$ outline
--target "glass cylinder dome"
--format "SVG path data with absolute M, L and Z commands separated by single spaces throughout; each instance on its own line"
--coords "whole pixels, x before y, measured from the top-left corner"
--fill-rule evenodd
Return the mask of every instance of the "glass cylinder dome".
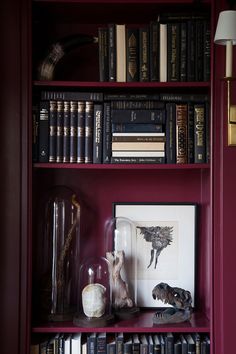
M 76 309 L 76 303 L 77 271 L 79 263 L 79 247 L 80 225 L 80 205 L 77 200 L 74 192 L 68 188 L 63 186 L 58 186 L 49 191 L 41 206 L 43 213 L 41 220 L 41 227 L 39 231 L 37 245 L 39 258 L 38 263 L 39 307 L 40 317 L 50 321 L 56 321 L 71 320 Z
M 114 217 L 107 222 L 105 230 L 106 246 L 106 257 L 110 263 L 110 267 L 112 286 L 112 306 L 117 317 L 128 317 L 134 314 L 139 310 L 136 305 L 137 305 L 137 259 L 135 224 L 130 219 L 123 217 Z
M 79 326 L 92 327 L 105 326 L 113 320 L 113 316 L 111 312 L 111 292 L 110 281 L 109 264 L 106 258 L 102 257 L 93 257 L 85 261 L 81 266 L 79 272 L 79 282 L 77 290 L 77 297 L 78 309 L 77 313 L 74 317 L 74 324 Z

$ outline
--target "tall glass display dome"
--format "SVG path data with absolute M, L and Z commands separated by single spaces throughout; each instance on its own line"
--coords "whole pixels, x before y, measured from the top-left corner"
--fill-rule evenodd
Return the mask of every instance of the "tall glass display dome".
M 58 186 L 49 191 L 44 197 L 40 207 L 42 214 L 40 227 L 38 231 L 37 246 L 39 256 L 37 260 L 38 272 L 37 296 L 39 296 L 39 316 L 49 321 L 60 321 L 72 319 L 76 308 L 77 269 L 79 264 L 80 216 L 80 205 L 74 192 L 69 188 L 62 186 Z

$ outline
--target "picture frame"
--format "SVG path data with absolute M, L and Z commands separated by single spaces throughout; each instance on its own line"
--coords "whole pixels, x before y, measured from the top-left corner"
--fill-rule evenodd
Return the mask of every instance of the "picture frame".
M 132 221 L 135 225 L 132 237 L 134 241 L 133 246 L 126 250 L 126 258 L 131 259 L 137 256 L 137 269 L 133 275 L 131 270 L 128 278 L 131 285 L 136 281 L 137 285 L 137 306 L 146 308 L 161 307 L 168 307 L 168 305 L 152 297 L 152 291 L 155 286 L 162 282 L 166 283 L 172 287 L 178 287 L 190 291 L 192 298 L 192 306 L 194 309 L 195 297 L 196 253 L 197 206 L 195 203 L 129 203 L 113 202 L 113 217 L 125 217 Z

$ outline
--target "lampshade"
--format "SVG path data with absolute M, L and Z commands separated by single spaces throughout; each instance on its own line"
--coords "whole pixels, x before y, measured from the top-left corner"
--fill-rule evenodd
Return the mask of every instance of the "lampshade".
M 226 78 L 231 78 L 233 72 L 232 68 L 233 60 L 233 47 L 236 43 L 236 11 L 228 10 L 220 12 L 217 25 L 214 41 L 217 44 L 225 45 L 226 47 L 226 57 L 225 74 Z
M 220 12 L 217 25 L 214 41 L 217 44 L 226 45 L 228 41 L 231 41 L 234 46 L 236 43 L 236 11 L 231 10 L 228 10 Z

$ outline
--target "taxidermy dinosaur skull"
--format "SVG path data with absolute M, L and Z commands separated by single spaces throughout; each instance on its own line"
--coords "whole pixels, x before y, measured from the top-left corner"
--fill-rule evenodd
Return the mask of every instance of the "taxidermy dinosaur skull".
M 181 288 L 176 287 L 172 287 L 165 283 L 160 283 L 156 285 L 152 291 L 152 295 L 154 299 L 160 300 L 166 304 L 173 306 L 172 308 L 167 308 L 163 310 L 157 311 L 153 318 L 153 322 L 156 324 L 171 323 L 178 323 L 186 321 L 191 318 L 192 308 L 191 304 L 192 302 L 192 298 L 190 292 Z

